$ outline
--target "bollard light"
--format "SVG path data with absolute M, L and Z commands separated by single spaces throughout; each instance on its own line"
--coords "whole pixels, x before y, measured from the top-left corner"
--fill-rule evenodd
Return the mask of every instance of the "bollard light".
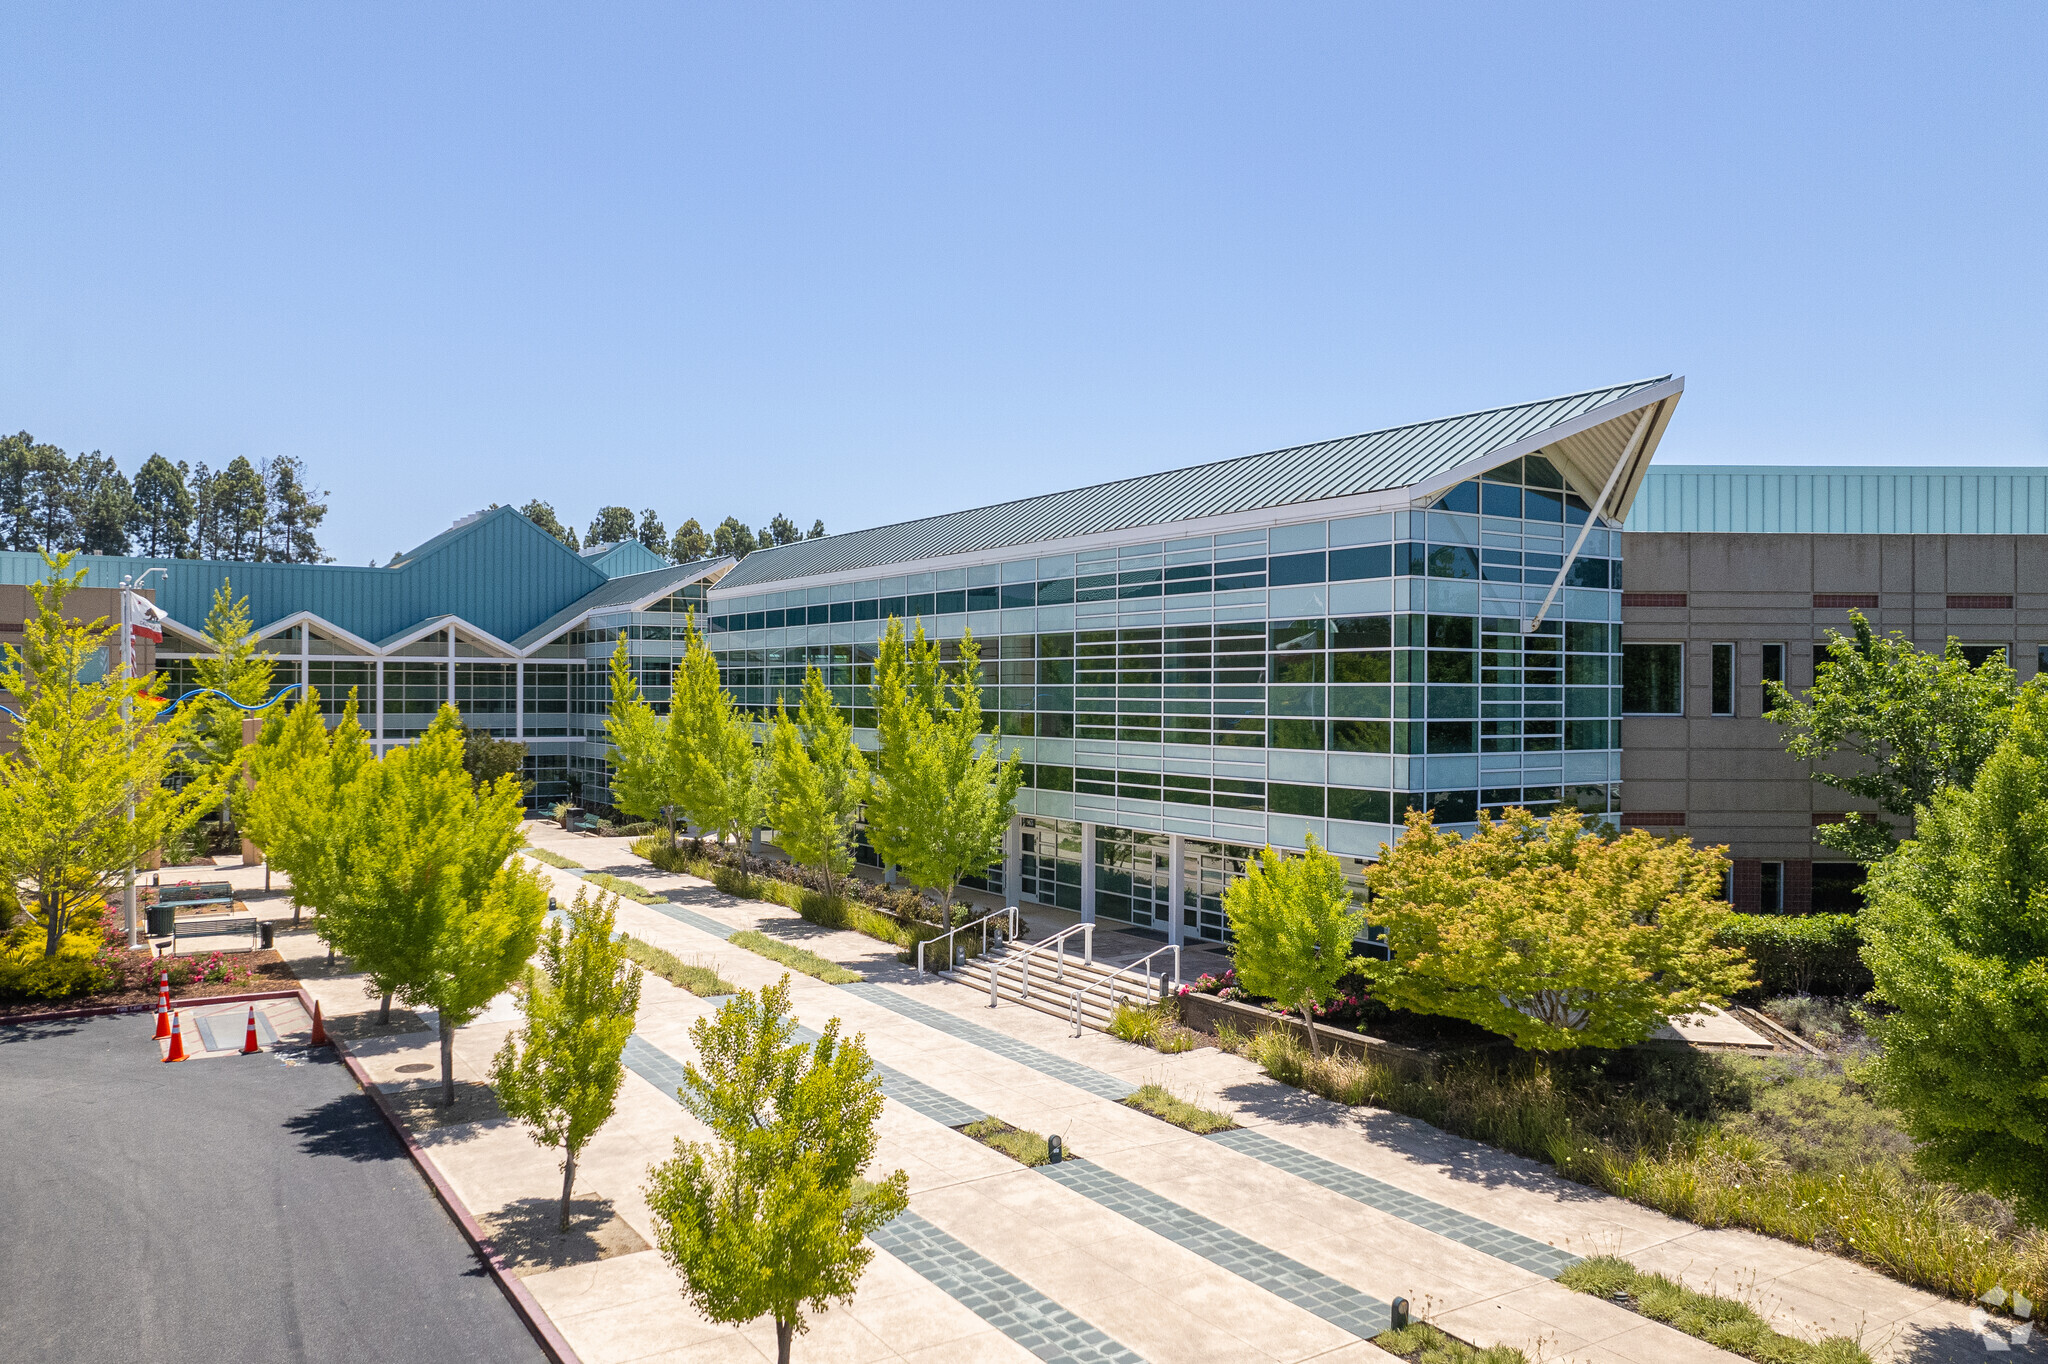
M 1052 1135 L 1047 1138 L 1048 1158 L 1048 1163 L 1061 1163 L 1063 1159 L 1063 1141 L 1059 1135 Z
M 1391 1316 L 1391 1329 L 1401 1329 L 1410 1325 L 1410 1309 L 1408 1300 L 1404 1297 L 1396 1297 L 1390 1306 Z

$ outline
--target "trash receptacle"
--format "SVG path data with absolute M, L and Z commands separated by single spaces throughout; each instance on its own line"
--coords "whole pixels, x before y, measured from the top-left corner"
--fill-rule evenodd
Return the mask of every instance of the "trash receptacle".
M 260 922 L 260 946 L 264 949 L 269 949 L 273 947 L 274 929 L 274 921 L 265 920 Z
M 154 904 L 147 907 L 146 913 L 147 931 L 150 937 L 168 937 L 173 935 L 176 909 L 175 905 Z

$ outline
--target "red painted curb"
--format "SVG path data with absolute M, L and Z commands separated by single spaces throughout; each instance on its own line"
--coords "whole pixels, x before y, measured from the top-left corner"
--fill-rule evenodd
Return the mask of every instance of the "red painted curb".
M 156 1006 L 153 1002 L 128 1005 L 110 1005 L 0 1017 L 0 1025 L 36 1023 L 93 1017 L 155 1012 Z M 304 1002 L 310 1015 L 311 1003 L 302 989 L 213 996 L 198 996 L 172 1000 L 172 1008 L 180 1012 L 214 1004 L 245 1003 L 274 999 L 297 998 Z
M 547 1356 L 556 1364 L 582 1364 L 579 1357 L 519 1279 L 511 1272 L 487 1236 L 434 1163 L 391 1108 L 378 1087 L 337 1038 L 333 1040 L 336 1053 L 378 1109 L 447 1210 L 489 1268 L 501 1291 L 505 1294 Z

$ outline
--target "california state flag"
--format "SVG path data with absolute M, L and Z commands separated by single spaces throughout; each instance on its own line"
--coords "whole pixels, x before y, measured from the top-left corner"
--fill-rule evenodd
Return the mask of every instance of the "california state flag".
M 167 613 L 146 598 L 131 592 L 129 596 L 131 630 L 134 637 L 160 643 L 163 638 L 163 622 L 168 619 Z

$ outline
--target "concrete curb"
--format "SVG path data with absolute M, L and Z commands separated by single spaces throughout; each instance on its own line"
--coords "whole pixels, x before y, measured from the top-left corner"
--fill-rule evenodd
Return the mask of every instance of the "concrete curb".
M 494 1280 L 552 1364 L 582 1364 L 578 1356 L 532 1295 L 516 1277 L 444 1175 L 391 1108 L 380 1089 L 339 1038 L 330 1036 L 330 1044 L 357 1084 L 372 1101 L 438 1199 L 491 1272 Z M 0 1019 L 2 1026 L 154 1012 L 156 1006 L 152 1003 L 51 1011 Z M 310 1020 L 316 1003 L 302 986 L 296 989 L 172 1000 L 173 1009 L 280 999 L 298 999 Z

